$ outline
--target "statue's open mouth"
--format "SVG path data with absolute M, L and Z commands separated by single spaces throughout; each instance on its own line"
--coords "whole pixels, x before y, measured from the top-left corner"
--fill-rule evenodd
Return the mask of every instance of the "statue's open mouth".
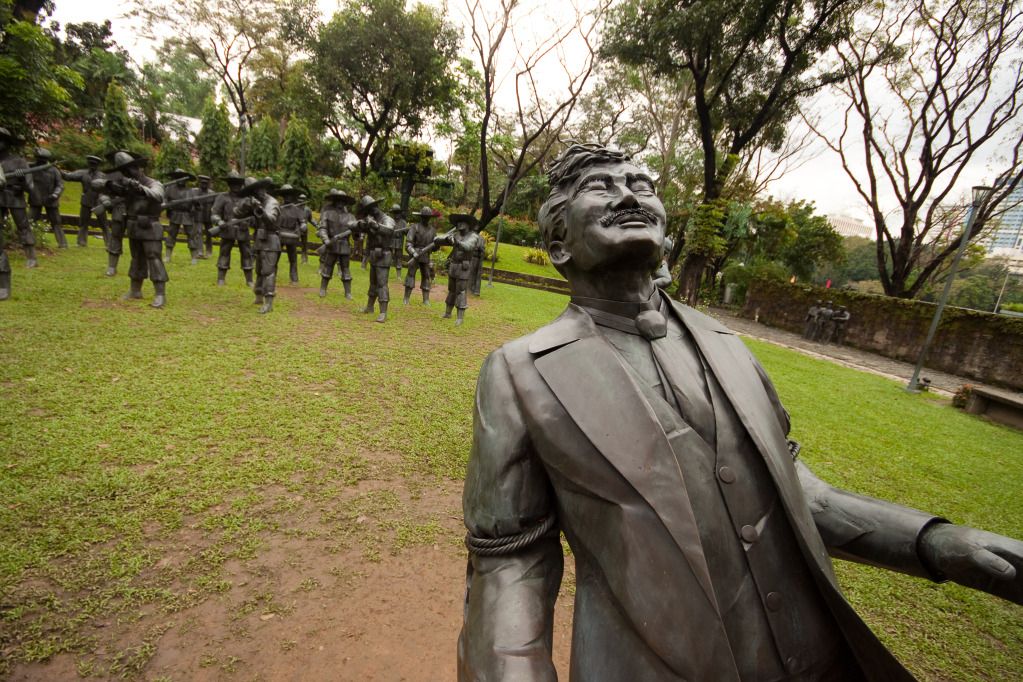
M 656 223 L 657 219 L 655 215 L 641 207 L 622 209 L 606 215 L 600 220 L 600 224 L 605 227 L 613 226 L 622 227 L 645 227 Z

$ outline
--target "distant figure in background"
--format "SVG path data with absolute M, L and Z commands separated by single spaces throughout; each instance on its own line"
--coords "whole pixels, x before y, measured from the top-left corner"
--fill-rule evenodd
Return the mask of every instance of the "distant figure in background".
M 33 185 L 30 193 L 31 215 L 31 220 L 36 221 L 41 220 L 44 210 L 59 248 L 64 249 L 69 247 L 63 230 L 59 202 L 64 189 L 64 185 L 61 173 L 55 166 L 51 166 L 33 175 Z M 37 166 L 53 162 L 53 154 L 48 150 L 40 147 L 35 150 L 35 158 Z
M 804 326 L 803 337 L 809 340 L 815 339 L 819 313 L 823 306 L 823 302 L 819 300 L 809 308 L 804 319 Z
M 388 279 L 392 256 L 391 252 L 395 227 L 393 219 L 382 212 L 377 201 L 367 194 L 360 199 L 356 213 L 357 221 L 353 232 L 366 234 L 365 257 L 369 259 L 370 271 L 367 305 L 361 312 L 366 313 L 373 313 L 375 302 L 379 301 L 379 314 L 375 322 L 382 323 L 386 321 L 389 301 Z
M 28 174 L 12 177 L 12 173 L 30 168 L 27 161 L 15 151 L 22 142 L 5 128 L 0 128 L 0 166 L 6 177 L 6 183 L 0 193 L 0 226 L 5 221 L 8 214 L 12 217 L 18 237 L 25 251 L 27 268 L 36 267 L 35 242 L 26 210 L 25 192 L 32 192 L 33 184 L 32 176 Z M 10 270 L 5 257 L 3 262 L 9 274 Z
M 425 205 L 420 211 L 418 221 L 411 226 L 405 248 L 407 253 L 412 258 L 406 263 L 408 270 L 404 285 L 404 304 L 408 305 L 415 282 L 416 273 L 419 272 L 423 304 L 428 306 L 433 277 L 432 264 L 430 254 L 437 248 L 434 242 L 436 235 L 436 229 L 429 221 L 434 217 L 433 210 Z
M 827 336 L 829 332 L 831 319 L 834 313 L 831 301 L 826 301 L 823 307 L 818 310 L 813 340 L 819 342 L 827 343 Z
M 450 318 L 453 309 L 457 309 L 456 327 L 463 323 L 472 272 L 472 257 L 478 250 L 483 239 L 475 230 L 478 220 L 471 214 L 451 214 L 448 219 L 455 227 L 456 233 L 435 237 L 435 243 L 439 245 L 449 245 L 453 247 L 449 257 L 448 273 L 449 277 L 448 292 L 446 299 L 446 308 L 443 318 Z
M 320 271 L 321 283 L 319 293 L 320 298 L 327 296 L 327 290 L 335 265 L 343 284 L 346 299 L 352 299 L 351 286 L 352 276 L 350 271 L 351 243 L 352 229 L 357 221 L 348 209 L 356 200 L 343 191 L 333 187 L 324 197 L 326 203 L 320 214 L 320 221 L 318 225 L 317 234 L 323 243 L 320 249 Z
M 11 271 L 6 252 L 2 228 L 0 230 L 0 301 L 9 299 L 10 294 L 11 280 Z M 0 168 L 0 192 L 2 192 L 6 186 L 6 178 L 1 166 Z
M 308 196 L 304 194 L 300 194 L 298 198 L 299 202 L 303 205 L 303 223 L 299 232 L 301 247 L 301 264 L 308 264 L 308 227 L 311 226 L 316 229 L 317 225 L 313 218 L 313 213 L 308 203 Z
M 235 217 L 240 218 L 250 217 L 254 219 L 255 231 L 253 246 L 256 267 L 256 277 L 254 289 L 255 297 L 254 303 L 261 305 L 260 314 L 265 314 L 272 311 L 276 288 L 277 269 L 282 248 L 279 233 L 280 205 L 270 193 L 275 185 L 272 178 L 266 177 L 258 180 L 250 177 L 245 179 L 245 185 L 238 194 L 244 198 L 235 209 Z
M 173 250 L 180 230 L 184 229 L 187 238 L 187 242 L 191 255 L 191 264 L 195 265 L 198 260 L 201 241 L 201 236 L 196 233 L 193 211 L 193 205 L 188 204 L 167 209 L 168 227 L 166 231 L 165 252 L 164 259 L 166 263 L 171 263 Z M 188 187 L 188 181 L 195 179 L 194 175 L 183 169 L 177 168 L 170 175 L 171 181 L 165 189 L 167 203 L 176 202 L 193 197 L 194 190 Z
M 211 234 L 220 238 L 220 247 L 217 265 L 218 271 L 217 286 L 225 286 L 226 272 L 230 269 L 232 249 L 237 245 L 240 256 L 240 264 L 247 284 L 251 287 L 253 283 L 253 257 L 250 240 L 250 220 L 243 218 L 235 218 L 235 210 L 242 200 L 241 191 L 244 185 L 245 179 L 233 170 L 223 178 L 228 186 L 228 192 L 217 197 L 214 201 L 211 211 L 211 219 L 213 223 Z
M 828 340 L 839 345 L 843 344 L 845 326 L 851 317 L 847 307 L 843 305 L 839 305 L 837 310 L 833 314 L 831 318 L 831 332 Z
M 482 237 L 478 224 L 473 227 L 473 231 L 479 238 L 471 256 L 470 266 L 471 272 L 469 283 L 469 288 L 472 294 L 476 296 L 481 296 L 481 289 L 483 266 L 486 253 L 486 239 Z
M 212 225 L 212 210 L 213 200 L 196 201 L 193 205 L 193 221 L 200 240 L 199 259 L 205 259 L 212 255 L 212 236 L 210 232 Z M 198 186 L 193 191 L 193 195 L 197 200 L 215 193 L 211 188 L 211 177 L 204 175 L 197 175 Z
M 289 184 L 283 184 L 276 193 L 281 197 L 279 224 L 279 233 L 282 248 L 287 256 L 289 264 L 289 279 L 292 284 L 298 283 L 298 250 L 300 243 L 300 231 L 305 233 L 305 206 L 296 204 L 301 191 Z
M 395 223 L 396 230 L 393 238 L 392 253 L 393 264 L 396 270 L 398 280 L 401 281 L 402 275 L 402 267 L 405 237 L 405 231 L 401 230 L 408 227 L 408 223 L 404 217 L 402 209 L 399 204 L 393 204 L 390 210 L 390 214 Z
M 76 181 L 82 183 L 77 241 L 78 247 L 87 247 L 88 229 L 94 209 L 98 202 L 100 193 L 94 186 L 95 181 L 104 179 L 104 173 L 98 168 L 103 159 L 97 156 L 90 155 L 86 156 L 87 168 L 61 174 L 65 181 Z M 96 212 L 97 221 L 106 236 L 107 230 L 104 212 Z
M 92 181 L 91 190 L 96 194 L 95 203 L 91 209 L 103 229 L 105 247 L 108 254 L 108 263 L 105 275 L 111 277 L 116 275 L 119 259 L 123 252 L 123 242 L 127 232 L 127 210 L 124 196 L 115 196 L 105 191 L 107 181 L 118 182 L 123 179 L 122 173 L 118 171 L 104 174 Z M 108 155 L 108 161 L 113 165 L 116 151 Z M 126 150 L 118 150 L 122 153 L 131 155 Z M 106 213 L 110 214 L 108 219 Z

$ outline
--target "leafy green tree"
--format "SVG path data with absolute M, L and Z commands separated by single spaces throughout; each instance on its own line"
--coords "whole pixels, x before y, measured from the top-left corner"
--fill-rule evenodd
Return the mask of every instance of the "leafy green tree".
M 190 172 L 194 171 L 190 148 L 185 142 L 168 137 L 160 147 L 154 161 L 154 169 L 158 177 L 165 178 L 174 170 L 180 168 Z
M 248 147 L 247 164 L 250 169 L 258 171 L 270 171 L 278 166 L 278 151 L 280 147 L 280 141 L 276 124 L 268 118 L 264 117 L 259 120 L 250 131 L 248 139 Z
M 73 94 L 83 88 L 82 77 L 72 69 L 56 62 L 54 43 L 41 27 L 31 20 L 23 18 L 24 14 L 16 11 L 14 0 L 0 0 L 0 124 L 15 134 L 27 138 L 31 136 L 32 129 L 62 118 L 68 114 L 73 104 Z
M 134 125 L 128 113 L 127 100 L 123 89 L 118 85 L 116 81 L 112 81 L 108 87 L 104 102 L 103 133 L 107 151 L 111 151 L 119 149 L 129 149 L 136 145 L 138 140 Z
M 313 163 L 314 155 L 313 146 L 307 125 L 301 119 L 293 119 L 289 122 L 285 136 L 282 151 L 281 162 L 286 182 L 299 187 L 308 187 L 308 175 Z
M 55 39 L 58 61 L 81 76 L 84 87 L 72 93 L 75 113 L 88 128 L 101 126 L 106 92 L 110 82 L 116 80 L 134 94 L 136 87 L 136 75 L 131 68 L 129 54 L 113 41 L 111 22 L 107 20 L 101 24 L 93 22 L 71 23 L 64 26 L 65 40 Z
M 201 128 L 196 140 L 196 146 L 198 150 L 200 172 L 216 179 L 220 178 L 228 172 L 232 130 L 226 105 L 222 103 L 218 105 L 211 98 L 206 101 L 203 111 Z
M 179 43 L 172 41 L 164 41 L 157 50 L 157 60 L 143 65 L 143 71 L 151 82 L 163 92 L 163 111 L 180 115 L 197 118 L 202 115 L 206 100 L 214 96 L 216 88 L 216 80 L 210 76 L 203 63 L 193 54 Z
M 329 132 L 358 159 L 360 175 L 364 178 L 370 170 L 383 170 L 389 141 L 396 135 L 414 137 L 432 120 L 454 109 L 457 84 L 455 70 L 459 38 L 459 31 L 444 19 L 441 10 L 418 4 L 407 8 L 403 0 L 355 0 L 344 5 L 319 32 L 312 44 L 312 69 L 324 122 Z

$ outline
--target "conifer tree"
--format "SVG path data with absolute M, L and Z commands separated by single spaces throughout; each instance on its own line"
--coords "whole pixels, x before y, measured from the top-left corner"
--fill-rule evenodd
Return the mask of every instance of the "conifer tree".
M 297 119 L 292 119 L 288 125 L 285 135 L 282 153 L 282 166 L 286 182 L 299 187 L 307 187 L 307 178 L 313 162 L 313 146 L 308 127 L 305 123 Z
M 201 128 L 196 140 L 196 144 L 198 151 L 200 173 L 208 175 L 216 181 L 229 171 L 229 159 L 232 130 L 227 109 L 224 103 L 217 105 L 212 99 L 208 99 L 203 111 Z
M 279 141 L 277 127 L 269 118 L 263 117 L 253 127 L 250 134 L 247 161 L 248 167 L 255 171 L 270 171 L 278 165 L 278 157 Z
M 106 151 L 112 151 L 122 149 L 131 149 L 138 146 L 138 141 L 135 129 L 128 113 L 126 97 L 124 91 L 116 81 L 111 81 L 107 89 L 104 104 L 104 111 L 102 128 Z

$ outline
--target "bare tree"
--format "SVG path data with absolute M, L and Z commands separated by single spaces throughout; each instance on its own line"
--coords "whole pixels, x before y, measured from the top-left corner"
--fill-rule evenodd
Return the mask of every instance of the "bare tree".
M 841 159 L 844 169 L 872 214 L 877 238 L 877 262 L 883 289 L 888 295 L 906 298 L 917 296 L 957 248 L 958 238 L 932 248 L 936 237 L 947 232 L 948 203 L 967 165 L 995 151 L 1000 170 L 990 195 L 980 208 L 969 238 L 976 238 L 988 223 L 1007 208 L 1006 198 L 1023 180 L 1023 126 L 1019 123 L 1023 102 L 1023 72 L 1020 57 L 1023 10 L 1016 0 L 989 3 L 933 0 L 916 0 L 907 3 L 878 5 L 873 16 L 843 44 L 838 54 L 850 75 L 836 88 L 847 102 L 837 134 L 804 117 L 810 126 Z M 894 43 L 899 55 L 893 60 L 876 60 L 873 46 Z M 899 209 L 888 216 L 883 207 L 892 195 Z
M 505 199 L 519 181 L 543 163 L 560 144 L 560 138 L 595 67 L 595 40 L 598 24 L 606 5 L 603 0 L 595 11 L 584 13 L 575 8 L 574 21 L 555 27 L 547 37 L 534 40 L 515 34 L 515 24 L 523 25 L 537 8 L 527 8 L 522 0 L 465 0 L 471 43 L 483 81 L 482 114 L 479 127 L 480 223 L 484 227 L 502 211 Z M 546 80 L 555 69 L 561 72 L 563 78 L 556 103 L 548 101 L 536 81 L 541 73 Z M 498 90 L 508 77 L 514 90 L 515 108 L 506 112 L 497 102 Z M 577 41 L 584 56 L 570 61 L 564 48 L 568 41 Z M 493 168 L 501 168 L 502 182 L 491 184 Z M 510 132 L 510 145 L 508 136 L 500 135 L 504 131 Z M 502 69 L 501 62 L 512 64 Z

